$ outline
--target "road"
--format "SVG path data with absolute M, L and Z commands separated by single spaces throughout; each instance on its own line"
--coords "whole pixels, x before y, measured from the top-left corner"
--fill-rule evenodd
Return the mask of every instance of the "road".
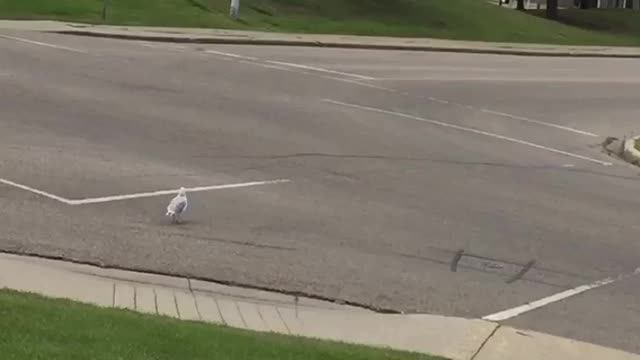
M 514 57 L 510 56 L 302 48 L 163 44 L 5 31 L 0 36 L 0 128 L 0 250 L 43 255 L 126 268 L 181 275 L 313 295 L 382 309 L 478 318 L 506 311 L 543 298 L 541 307 L 519 314 L 508 311 L 503 323 L 640 353 L 640 275 L 640 244 L 638 240 L 639 170 L 603 154 L 599 145 L 606 136 L 622 136 L 638 131 L 640 77 L 636 60 Z M 189 193 L 190 207 L 182 225 L 172 225 L 163 213 L 172 194 L 155 192 L 182 187 L 212 187 Z

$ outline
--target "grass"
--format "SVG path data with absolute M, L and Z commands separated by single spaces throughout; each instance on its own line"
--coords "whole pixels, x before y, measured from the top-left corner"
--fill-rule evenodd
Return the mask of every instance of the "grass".
M 0 347 L 3 360 L 32 360 L 39 359 L 56 360 L 108 360 L 122 359 L 131 360 L 192 360 L 199 359 L 238 360 L 242 359 L 279 360 L 295 359 L 300 360 L 375 360 L 379 359 L 414 360 L 436 360 L 436 358 L 422 355 L 286 336 L 245 331 L 202 323 L 181 321 L 164 317 L 145 315 L 123 310 L 101 308 L 63 300 L 55 300 L 7 290 L 0 290 Z
M 599 44 L 614 45 L 640 45 L 640 34 L 636 31 L 621 31 L 613 20 L 607 22 L 611 26 L 601 29 L 598 18 L 610 16 L 601 12 L 588 12 L 588 20 L 581 18 L 581 12 L 573 14 L 563 23 L 550 21 L 540 17 L 489 4 L 484 0 L 241 0 L 241 19 L 237 22 L 228 17 L 229 0 L 110 0 L 108 22 L 113 24 L 187 27 L 207 27 L 288 32 L 425 37 L 487 41 L 589 45 Z M 94 23 L 101 23 L 102 0 L 0 0 L 0 17 L 15 19 L 53 19 Z M 640 23 L 640 12 L 626 11 L 624 25 L 637 30 Z M 610 15 L 615 18 L 620 15 Z

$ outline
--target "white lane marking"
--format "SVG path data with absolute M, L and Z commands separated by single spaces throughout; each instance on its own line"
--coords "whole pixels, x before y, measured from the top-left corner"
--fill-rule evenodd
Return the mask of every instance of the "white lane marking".
M 256 61 L 259 59 L 255 57 L 246 56 L 230 53 L 217 51 L 211 50 L 207 50 L 204 52 L 211 54 L 220 55 L 229 57 L 234 58 L 248 60 Z
M 266 62 L 274 64 L 279 65 L 309 70 L 344 76 L 351 77 L 363 80 L 375 80 L 375 78 L 367 76 L 351 73 L 342 72 L 338 71 L 321 68 L 307 65 L 285 62 L 269 60 L 265 60 Z
M 528 146 L 566 156 L 591 162 L 606 166 L 612 165 L 612 163 L 599 160 L 576 154 L 552 148 L 522 140 L 484 131 L 466 127 L 410 115 L 382 109 L 359 105 L 347 103 L 329 99 L 323 101 L 339 105 L 391 115 L 397 116 L 450 128 L 487 136 L 495 138 Z
M 175 189 L 173 190 L 164 190 L 151 192 L 120 195 L 84 199 L 78 200 L 70 200 L 69 205 L 80 205 L 101 203 L 125 200 L 141 198 L 158 196 L 162 195 L 177 194 L 180 189 Z M 216 190 L 237 188 L 257 186 L 291 182 L 287 179 L 282 179 L 276 180 L 251 182 L 232 184 L 197 187 L 186 188 L 186 192 L 196 192 Z
M 88 51 L 78 49 L 64 46 L 47 43 L 32 40 L 16 37 L 4 35 L 0 35 L 0 39 L 1 38 L 30 44 L 53 48 L 77 53 L 88 54 Z
M 580 130 L 573 128 L 560 125 L 556 124 L 528 118 L 523 116 L 519 116 L 497 111 L 493 110 L 485 109 L 479 109 L 480 111 L 491 114 L 497 115 L 527 122 L 534 123 L 539 125 L 551 127 L 568 131 L 583 135 L 594 137 L 599 137 L 599 135 L 585 131 Z
M 518 316 L 522 314 L 545 306 L 568 298 L 615 282 L 631 276 L 640 275 L 640 268 L 638 268 L 631 273 L 622 275 L 615 278 L 608 278 L 594 282 L 590 284 L 580 286 L 531 302 L 527 304 L 503 311 L 493 314 L 485 316 L 481 319 L 491 321 L 501 321 Z
M 634 84 L 640 82 L 640 78 L 565 78 L 519 77 L 521 78 L 513 77 L 457 77 L 459 78 L 448 76 L 433 76 L 429 77 L 385 78 L 374 78 L 373 81 L 385 82 L 386 81 L 392 81 L 396 82 L 403 81 L 407 82 L 424 81 L 446 82 L 459 81 L 466 82 L 470 81 L 481 82 L 518 82 L 571 83 L 593 83 L 597 84 L 601 83 L 606 84 L 612 83 L 613 84 L 617 83 Z
M 21 184 L 2 178 L 0 178 L 0 183 L 15 187 L 42 196 L 70 205 L 71 201 L 68 199 L 52 194 Z

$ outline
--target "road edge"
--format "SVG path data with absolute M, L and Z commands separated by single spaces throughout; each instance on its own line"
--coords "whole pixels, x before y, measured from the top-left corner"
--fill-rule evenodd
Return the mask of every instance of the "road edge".
M 292 39 L 274 39 L 228 38 L 220 36 L 181 36 L 141 34 L 112 33 L 98 30 L 46 30 L 42 32 L 70 35 L 128 40 L 175 43 L 206 44 L 233 45 L 289 46 L 376 50 L 459 53 L 528 56 L 561 57 L 602 58 L 640 58 L 640 54 L 612 53 L 603 53 L 584 51 L 552 51 L 504 48 L 482 48 L 458 46 L 416 45 L 390 44 L 380 44 L 361 42 L 339 42 Z

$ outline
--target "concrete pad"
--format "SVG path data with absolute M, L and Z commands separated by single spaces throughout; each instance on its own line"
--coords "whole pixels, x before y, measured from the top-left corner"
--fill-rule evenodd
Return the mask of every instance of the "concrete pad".
M 541 359 L 556 360 L 640 360 L 640 355 L 633 354 L 592 344 L 535 332 L 518 330 L 507 327 L 501 327 L 490 339 L 475 359 L 480 360 L 509 360 L 513 359 L 524 360 L 536 360 Z
M 153 289 L 155 291 L 158 314 L 161 315 L 178 318 L 179 316 L 177 311 L 176 302 L 174 295 L 173 290 L 166 288 L 157 287 Z
M 115 289 L 114 302 L 113 306 L 119 308 L 124 308 L 132 310 L 136 310 L 135 303 L 135 289 L 132 285 L 124 283 L 115 283 Z
M 224 320 L 222 319 L 220 311 L 216 301 L 212 297 L 197 293 L 194 293 L 197 308 L 201 317 L 204 321 L 216 323 L 221 324 L 225 324 Z
M 378 315 L 331 312 L 321 312 L 301 310 L 297 313 L 289 309 L 279 309 L 292 334 L 316 338 L 390 348 L 401 350 L 432 354 L 449 358 L 454 360 L 471 358 L 484 341 L 498 325 L 485 321 L 427 315 Z
M 247 329 L 247 325 L 241 314 L 238 306 L 236 302 L 234 301 L 223 299 L 215 299 L 220 310 L 221 316 L 225 324 L 232 327 Z
M 136 310 L 142 312 L 154 314 L 158 314 L 157 309 L 156 300 L 155 296 L 154 289 L 149 287 L 144 286 L 140 286 L 135 288 L 136 292 Z
M 39 265 L 11 259 L 3 255 L 0 259 L 0 286 L 22 291 L 35 293 L 51 297 L 70 299 L 102 306 L 113 306 L 113 282 L 62 271 Z
M 194 296 L 192 293 L 177 291 L 174 294 L 180 318 L 184 320 L 193 320 L 195 321 L 202 320 L 198 311 L 195 300 Z
M 270 330 L 267 326 L 263 320 L 261 315 L 258 309 L 257 304 L 253 303 L 242 302 L 238 301 L 236 303 L 244 321 L 246 322 L 247 328 L 252 330 L 265 332 Z
M 291 334 L 284 321 L 279 313 L 279 309 L 277 307 L 269 305 L 261 305 L 256 305 L 256 306 L 262 317 L 267 327 L 273 332 L 290 335 Z

